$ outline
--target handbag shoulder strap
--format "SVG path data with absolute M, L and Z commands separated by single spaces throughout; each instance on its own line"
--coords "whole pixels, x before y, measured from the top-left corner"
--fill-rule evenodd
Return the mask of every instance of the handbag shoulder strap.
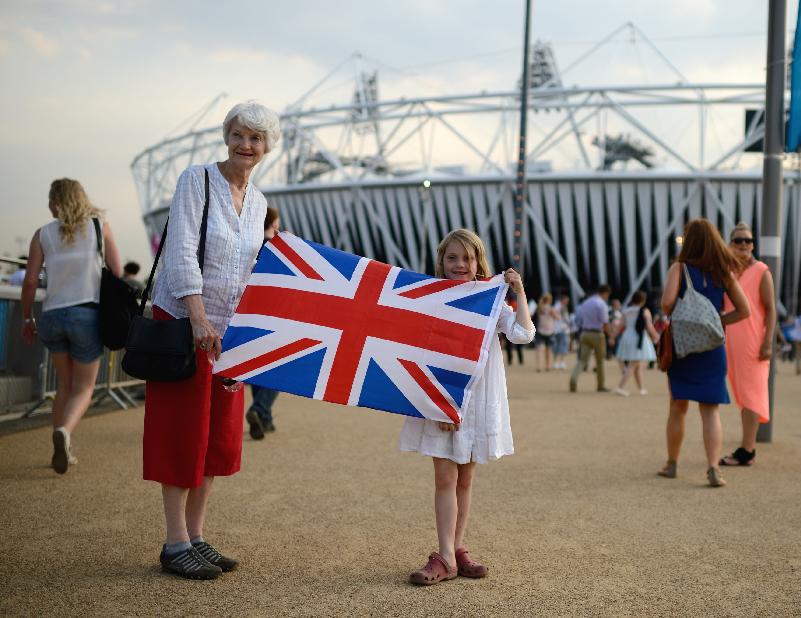
M 200 271 L 202 273 L 204 265 L 206 237 L 208 219 L 209 201 L 209 176 L 208 169 L 204 169 L 205 174 L 204 183 L 204 197 L 205 195 L 204 208 L 200 230 L 200 236 L 198 250 L 198 259 Z
M 686 263 L 683 263 L 683 269 L 686 282 L 687 289 L 694 289 L 691 277 Z
M 98 217 L 92 217 L 92 220 L 95 231 L 96 236 L 97 248 L 98 253 L 103 257 L 103 250 L 102 233 L 100 223 Z
M 204 208 L 200 230 L 200 236 L 198 248 L 198 262 L 202 274 L 205 258 L 205 250 L 209 203 L 209 174 L 207 169 L 205 169 L 204 194 L 205 199 Z M 139 314 L 143 314 L 147 302 L 158 263 L 166 240 L 169 218 L 168 216 L 163 231 L 150 273 L 140 301 Z

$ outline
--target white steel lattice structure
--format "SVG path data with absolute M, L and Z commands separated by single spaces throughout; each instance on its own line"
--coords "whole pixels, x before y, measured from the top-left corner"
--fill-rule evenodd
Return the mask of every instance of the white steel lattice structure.
M 750 170 L 741 169 L 743 151 L 763 138 L 759 112 L 744 130 L 726 133 L 726 143 L 711 145 L 709 119 L 716 109 L 743 119 L 745 108 L 763 109 L 764 86 L 757 84 L 696 84 L 690 83 L 567 88 L 555 79 L 534 84 L 529 97 L 534 129 L 529 133 L 528 201 L 525 206 L 524 274 L 531 297 L 545 291 L 567 290 L 576 300 L 591 286 L 608 281 L 622 298 L 641 287 L 658 293 L 686 219 L 706 215 L 726 234 L 741 219 L 751 224 L 758 236 L 761 204 L 760 155 L 751 155 Z M 251 177 L 281 214 L 284 227 L 303 237 L 418 271 L 431 271 L 437 242 L 454 227 L 474 228 L 487 242 L 495 269 L 511 263 L 513 232 L 514 153 L 519 101 L 517 91 L 380 100 L 376 76 L 359 71 L 352 102 L 323 108 L 295 105 L 282 113 L 283 140 Z M 143 151 L 131 164 L 150 237 L 159 235 L 178 174 L 188 165 L 226 158 L 219 126 L 175 136 Z M 796 308 L 801 276 L 801 173 L 789 170 L 785 174 L 781 295 L 784 304 Z M 691 119 L 689 143 L 677 139 L 674 118 Z

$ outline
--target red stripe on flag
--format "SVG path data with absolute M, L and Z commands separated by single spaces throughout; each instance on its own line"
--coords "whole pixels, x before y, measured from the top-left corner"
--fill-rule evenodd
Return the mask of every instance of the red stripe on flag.
M 433 294 L 438 292 L 455 286 L 464 284 L 464 281 L 446 280 L 439 280 L 399 294 L 401 296 L 412 299 L 416 299 L 428 295 Z
M 390 270 L 390 266 L 382 263 L 370 260 L 366 267 L 352 301 L 353 310 L 342 312 L 342 317 L 350 321 L 347 328 L 343 328 L 342 333 L 328 379 L 324 399 L 336 403 L 347 404 L 353 385 L 353 379 L 359 364 L 366 339 L 374 327 L 371 323 L 378 316 L 371 310 L 378 307 L 378 300 L 382 289 Z M 358 307 L 369 308 L 366 314 L 358 311 Z
M 436 387 L 418 365 L 408 360 L 402 359 L 398 359 L 402 366 L 407 370 L 410 375 L 438 407 L 444 413 L 457 425 L 461 422 L 457 411 Z
M 272 244 L 297 268 L 309 279 L 323 280 L 323 277 L 318 273 L 300 256 L 277 234 L 271 240 Z
M 218 374 L 224 377 L 234 378 L 296 353 L 312 347 L 322 342 L 316 340 L 305 338 L 281 347 L 224 370 Z
M 246 288 L 237 310 L 237 314 L 248 314 L 263 315 L 314 324 L 347 332 L 360 332 L 366 335 L 475 361 L 479 358 L 485 333 L 482 329 L 459 324 L 408 310 L 379 305 L 375 301 L 376 296 L 363 302 L 360 295 L 352 299 L 331 295 L 271 286 L 259 286 L 253 285 Z M 383 285 L 382 281 L 374 283 L 375 287 Z

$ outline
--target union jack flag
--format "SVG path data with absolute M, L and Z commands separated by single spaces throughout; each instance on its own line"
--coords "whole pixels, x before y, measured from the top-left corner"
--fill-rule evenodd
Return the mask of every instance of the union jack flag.
M 482 372 L 508 285 L 499 276 L 488 282 L 442 280 L 333 249 L 281 232 L 264 246 L 237 309 L 222 339 L 222 354 L 213 371 L 222 376 L 324 401 L 372 408 L 422 418 L 459 423 L 474 384 Z

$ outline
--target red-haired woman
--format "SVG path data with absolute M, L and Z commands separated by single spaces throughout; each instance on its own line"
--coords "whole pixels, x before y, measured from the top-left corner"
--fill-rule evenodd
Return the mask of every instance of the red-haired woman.
M 726 384 L 727 366 L 725 344 L 712 350 L 688 355 L 680 360 L 675 354 L 668 375 L 671 398 L 667 426 L 668 462 L 658 473 L 662 477 L 675 478 L 677 461 L 684 435 L 685 416 L 691 400 L 698 402 L 703 426 L 703 439 L 708 463 L 707 478 L 710 485 L 717 488 L 725 484 L 718 467 L 722 446 L 722 430 L 718 410 L 719 404 L 730 402 Z M 683 296 L 686 289 L 684 271 L 686 267 L 695 290 L 709 299 L 718 311 L 722 309 L 724 291 L 728 294 L 734 308 L 720 316 L 724 325 L 731 324 L 748 317 L 750 310 L 748 300 L 733 273 L 739 270 L 740 263 L 723 240 L 718 230 L 707 219 L 694 219 L 687 224 L 680 254 L 668 271 L 661 303 L 662 313 L 671 314 L 679 297 Z

